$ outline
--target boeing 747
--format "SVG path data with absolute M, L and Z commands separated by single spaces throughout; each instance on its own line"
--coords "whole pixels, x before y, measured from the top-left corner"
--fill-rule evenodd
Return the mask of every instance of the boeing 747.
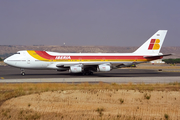
M 132 53 L 61 53 L 45 51 L 29 50 L 25 50 L 19 51 L 15 54 L 9 57 L 4 60 L 5 63 L 11 66 L 16 67 L 21 69 L 21 75 L 25 75 L 25 73 L 24 69 L 37 69 L 41 70 L 46 69 L 51 69 L 59 71 L 68 71 L 71 73 L 81 73 L 84 75 L 90 75 L 94 73 L 92 72 L 106 72 L 110 71 L 114 69 L 120 68 L 147 62 L 163 58 L 163 56 L 167 56 L 172 54 L 169 54 L 163 55 L 160 51 L 161 48 L 167 32 L 167 30 L 159 30 L 134 52 Z

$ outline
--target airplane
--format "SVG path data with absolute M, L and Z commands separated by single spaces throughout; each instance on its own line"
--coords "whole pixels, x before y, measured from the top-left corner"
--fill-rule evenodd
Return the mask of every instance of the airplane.
M 95 72 L 106 72 L 110 71 L 114 69 L 120 68 L 147 62 L 152 61 L 157 59 L 161 59 L 165 56 L 168 56 L 172 54 L 165 54 L 165 55 L 159 52 L 162 46 L 164 40 L 167 33 L 167 30 L 159 30 L 151 37 L 141 46 L 135 51 L 132 53 L 61 53 L 45 51 L 31 50 L 25 50 L 19 51 L 15 54 L 9 57 L 4 60 L 5 63 L 11 66 L 16 67 L 21 69 L 21 75 L 25 76 L 25 72 L 24 69 L 37 69 L 41 70 L 46 69 L 50 69 L 60 71 L 68 71 L 71 73 L 81 73 L 84 75 L 92 75 L 94 71 Z

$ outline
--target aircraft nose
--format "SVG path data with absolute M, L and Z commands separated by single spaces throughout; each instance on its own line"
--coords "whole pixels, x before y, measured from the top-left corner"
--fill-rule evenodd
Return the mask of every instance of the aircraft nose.
M 4 63 L 8 64 L 7 59 L 7 57 L 4 61 Z

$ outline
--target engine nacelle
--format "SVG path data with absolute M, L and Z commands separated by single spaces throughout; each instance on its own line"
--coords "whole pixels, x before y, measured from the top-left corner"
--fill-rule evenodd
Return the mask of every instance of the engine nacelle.
M 71 66 L 69 70 L 70 73 L 78 73 L 82 72 L 82 67 L 72 66 Z
M 102 72 L 112 71 L 111 70 L 111 66 L 107 65 L 99 65 L 97 69 L 97 71 Z

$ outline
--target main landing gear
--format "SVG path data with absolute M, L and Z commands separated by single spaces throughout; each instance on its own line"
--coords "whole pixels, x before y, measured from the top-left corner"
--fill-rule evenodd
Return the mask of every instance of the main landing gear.
M 21 69 L 21 75 L 24 76 L 25 74 L 25 73 L 24 69 Z
M 93 72 L 89 71 L 86 71 L 82 72 L 82 75 L 93 75 Z

